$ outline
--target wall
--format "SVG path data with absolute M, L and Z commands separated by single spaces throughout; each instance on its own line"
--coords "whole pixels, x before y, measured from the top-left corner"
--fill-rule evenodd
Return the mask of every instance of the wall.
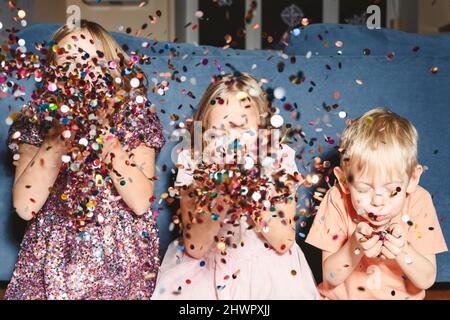
M 103 26 L 110 31 L 119 31 L 120 26 L 124 26 L 124 31 L 130 26 L 133 36 L 140 30 L 143 24 L 147 23 L 148 27 L 139 34 L 142 36 L 148 36 L 154 39 L 162 41 L 172 41 L 175 37 L 175 9 L 174 0 L 149 0 L 146 5 L 141 7 L 132 5 L 123 5 L 119 6 L 113 5 L 102 5 L 94 6 L 85 4 L 82 0 L 34 0 L 32 3 L 32 23 L 65 23 L 67 15 L 66 12 L 67 7 L 71 5 L 78 5 L 81 10 L 81 18 L 95 21 Z M 156 23 L 152 24 L 149 18 L 150 15 L 156 18 Z M 161 17 L 157 17 L 156 10 L 161 11 Z

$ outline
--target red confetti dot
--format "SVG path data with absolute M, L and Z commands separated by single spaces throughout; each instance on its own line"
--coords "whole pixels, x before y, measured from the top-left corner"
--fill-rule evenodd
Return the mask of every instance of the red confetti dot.
M 340 97 L 340 92 L 339 91 L 335 91 L 334 93 L 334 97 L 337 101 Z
M 335 240 L 339 239 L 338 238 L 338 235 L 333 235 L 332 239 Z
M 185 282 L 187 283 L 185 284 L 189 284 L 187 285 L 191 284 L 191 280 L 189 279 L 188 278 Z

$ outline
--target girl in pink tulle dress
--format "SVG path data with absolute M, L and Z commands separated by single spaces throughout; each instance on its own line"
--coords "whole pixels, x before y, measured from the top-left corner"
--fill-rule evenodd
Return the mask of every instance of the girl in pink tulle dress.
M 215 194 L 209 203 L 201 204 L 199 199 L 203 197 L 202 180 L 217 176 L 217 172 L 209 171 L 203 178 L 199 173 L 205 168 L 193 159 L 190 146 L 180 150 L 177 162 L 178 173 L 175 184 L 179 191 L 181 203 L 179 212 L 181 216 L 182 236 L 170 244 L 161 265 L 153 299 L 319 299 L 313 276 L 303 253 L 295 241 L 295 214 L 296 210 L 295 191 L 298 181 L 293 184 L 291 178 L 299 176 L 295 161 L 295 151 L 284 143 L 276 149 L 275 156 L 262 158 L 256 161 L 254 155 L 258 152 L 254 145 L 257 130 L 264 127 L 271 110 L 266 97 L 256 79 L 246 74 L 217 77 L 206 91 L 194 119 L 201 122 L 203 129 L 215 129 L 214 133 L 204 137 L 207 151 L 206 163 L 218 163 L 219 151 L 224 149 L 218 131 L 228 135 L 226 141 L 244 141 L 249 148 L 244 149 L 243 167 L 253 173 L 253 168 L 261 168 L 261 177 L 253 180 L 240 176 L 246 183 L 235 186 L 241 194 L 248 196 L 238 205 L 231 208 L 233 196 Z M 270 202 L 278 196 L 276 185 L 281 183 L 289 184 L 290 196 Z M 272 125 L 278 125 L 281 116 L 275 114 L 271 119 Z M 257 180 L 272 177 L 268 182 L 259 185 Z M 279 177 L 274 181 L 273 172 L 279 172 Z M 257 213 L 248 207 L 261 208 Z

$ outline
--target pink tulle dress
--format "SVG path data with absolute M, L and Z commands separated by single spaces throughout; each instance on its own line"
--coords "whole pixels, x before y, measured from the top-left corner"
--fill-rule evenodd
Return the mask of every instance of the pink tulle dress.
M 219 233 L 218 237 L 224 237 L 236 246 L 228 246 L 225 257 L 214 243 L 202 259 L 193 258 L 183 251 L 176 240 L 170 244 L 161 265 L 154 294 L 151 298 L 155 300 L 162 299 L 220 299 L 239 300 L 248 299 L 252 300 L 267 299 L 320 299 L 312 273 L 305 257 L 299 246 L 295 243 L 289 251 L 284 254 L 279 254 L 273 249 L 267 246 L 262 234 L 251 229 L 246 217 L 242 217 L 237 227 L 231 224 L 224 224 Z M 176 182 L 178 186 L 189 185 L 193 182 L 192 173 L 193 164 L 188 151 L 184 151 L 179 154 L 178 163 L 183 165 L 179 169 Z M 287 173 L 293 174 L 297 169 L 295 162 L 295 151 L 287 145 L 281 145 L 279 152 L 279 160 L 282 168 L 285 168 Z

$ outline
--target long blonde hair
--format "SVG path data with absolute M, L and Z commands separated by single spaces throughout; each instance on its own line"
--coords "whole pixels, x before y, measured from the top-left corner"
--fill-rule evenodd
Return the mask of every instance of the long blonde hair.
M 141 79 L 139 88 L 133 88 L 133 90 L 137 90 L 145 94 L 148 88 L 148 81 L 147 77 L 140 67 L 136 64 L 134 64 L 129 56 L 115 40 L 108 31 L 98 24 L 94 22 L 82 19 L 80 22 L 79 30 L 84 30 L 88 31 L 95 41 L 98 41 L 103 49 L 102 53 L 106 61 L 113 61 L 117 63 L 119 71 L 117 69 L 109 70 L 110 74 L 115 77 L 119 77 L 123 80 L 123 87 L 119 88 L 129 92 L 132 90 L 130 84 L 130 80 L 135 77 Z M 58 49 L 58 43 L 75 30 L 68 27 L 68 25 L 65 25 L 56 31 L 52 37 L 51 43 L 52 47 L 48 51 L 46 58 L 47 65 L 55 65 Z M 123 70 L 128 69 L 126 74 Z M 115 89 L 119 89 L 118 84 Z

